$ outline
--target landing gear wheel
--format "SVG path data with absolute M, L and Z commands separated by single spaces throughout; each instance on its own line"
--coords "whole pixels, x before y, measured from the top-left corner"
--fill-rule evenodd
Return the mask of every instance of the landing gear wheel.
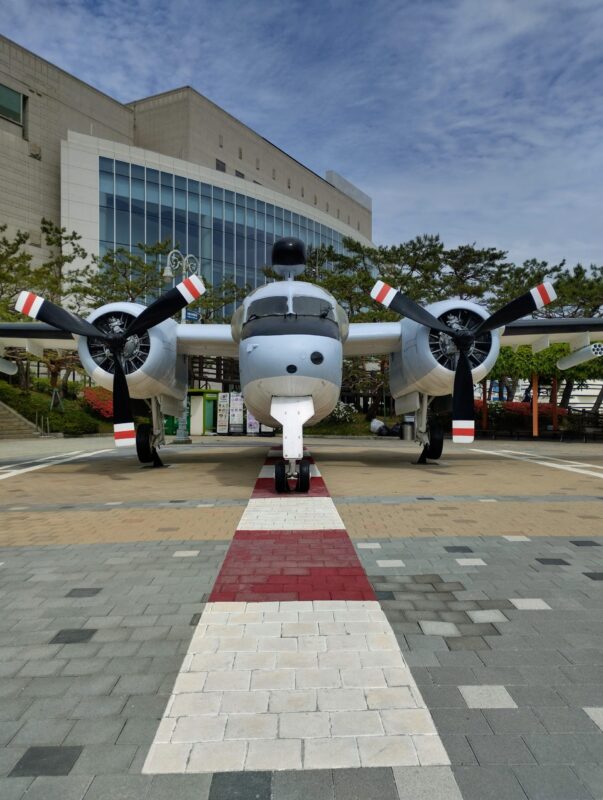
M 275 464 L 275 489 L 278 494 L 285 493 L 290 491 L 286 469 L 286 463 L 284 459 L 278 459 Z
M 443 427 L 438 423 L 433 423 L 429 429 L 429 434 L 430 440 L 429 444 L 425 446 L 416 464 L 426 464 L 428 459 L 433 460 L 437 460 L 441 457 L 443 449 L 444 437 Z
M 442 454 L 444 441 L 444 433 L 443 428 L 439 423 L 435 423 L 430 426 L 429 434 L 430 432 L 430 442 L 426 449 L 426 457 L 433 460 L 436 460 L 440 458 Z
M 306 459 L 302 459 L 299 463 L 297 484 L 296 487 L 296 492 L 301 493 L 308 493 L 310 486 L 310 462 Z
M 141 423 L 136 430 L 136 450 L 138 458 L 141 463 L 151 463 L 153 460 L 153 450 L 156 449 L 152 447 L 152 426 L 147 423 Z

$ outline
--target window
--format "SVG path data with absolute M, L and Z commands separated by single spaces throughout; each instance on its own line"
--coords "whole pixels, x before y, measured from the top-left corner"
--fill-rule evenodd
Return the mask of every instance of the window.
M 291 180 L 289 177 L 287 180 L 287 188 L 290 189 L 291 189 Z
M 0 116 L 4 117 L 19 125 L 23 126 L 23 120 L 24 96 L 18 92 L 0 84 Z
M 317 195 L 314 195 L 313 201 L 315 206 L 317 205 Z
M 241 161 L 243 157 L 243 152 L 241 147 L 239 147 L 238 150 L 238 157 Z
M 298 315 L 303 316 L 313 316 L 326 319 L 335 320 L 334 310 L 331 304 L 327 301 L 321 298 L 313 297 L 293 297 L 293 312 Z
M 238 170 L 235 170 L 235 176 L 239 178 L 244 179 L 245 177 L 244 173 Z
M 358 220 L 357 225 L 357 227 L 356 225 L 358 231 L 360 231 L 360 223 Z
M 340 217 L 340 209 L 337 209 L 337 219 L 341 218 Z
M 226 164 L 222 161 L 218 159 L 216 159 L 216 170 L 222 172 L 226 172 Z
M 328 214 L 329 210 L 329 204 L 330 203 L 326 202 L 326 211 Z
M 275 315 L 283 315 L 288 313 L 288 301 L 286 296 L 275 296 L 261 299 L 251 303 L 248 308 L 247 321 L 263 317 Z
M 304 197 L 304 188 L 302 185 L 301 190 L 301 196 Z
M 219 147 L 222 148 L 223 148 L 223 135 L 221 134 L 219 134 Z
M 260 168 L 260 159 L 258 158 L 256 158 L 256 170 L 259 170 Z
M 272 179 L 275 180 L 276 180 L 276 170 L 274 167 L 272 170 Z
M 347 218 L 347 224 L 350 225 L 350 215 L 348 215 Z

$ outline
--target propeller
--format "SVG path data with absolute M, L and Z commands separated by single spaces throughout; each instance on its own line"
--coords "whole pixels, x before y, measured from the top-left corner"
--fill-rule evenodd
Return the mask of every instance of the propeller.
M 128 385 L 123 363 L 125 347 L 130 337 L 143 334 L 150 328 L 164 321 L 198 298 L 206 291 L 202 281 L 197 275 L 191 275 L 172 289 L 167 291 L 142 311 L 140 315 L 131 320 L 122 333 L 107 333 L 91 323 L 32 292 L 25 291 L 21 292 L 15 305 L 16 310 L 33 318 L 47 323 L 61 330 L 80 336 L 95 338 L 104 343 L 113 356 L 114 365 L 113 388 L 114 414 L 114 439 L 117 447 L 135 445 L 136 435 Z
M 459 329 L 448 326 L 428 311 L 400 292 L 381 281 L 377 281 L 371 292 L 371 296 L 374 300 L 408 318 L 431 329 L 445 334 L 451 338 L 458 351 L 458 358 L 455 372 L 453 390 L 453 442 L 470 443 L 474 440 L 475 423 L 474 418 L 473 382 L 471 366 L 468 357 L 475 340 L 482 334 L 504 326 L 520 318 L 553 302 L 557 296 L 551 282 L 544 282 L 504 306 L 482 321 L 477 327 L 469 329 Z

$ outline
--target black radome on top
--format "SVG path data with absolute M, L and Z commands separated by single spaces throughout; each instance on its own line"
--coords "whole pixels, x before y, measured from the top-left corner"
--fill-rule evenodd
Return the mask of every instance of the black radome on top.
M 306 251 L 304 243 L 299 239 L 291 237 L 278 239 L 273 245 L 272 250 L 272 265 L 294 266 L 306 263 Z

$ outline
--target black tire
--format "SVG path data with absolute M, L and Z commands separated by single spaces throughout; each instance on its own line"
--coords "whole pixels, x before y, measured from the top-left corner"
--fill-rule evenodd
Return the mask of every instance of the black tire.
M 277 493 L 285 493 L 289 491 L 289 487 L 286 469 L 286 463 L 283 458 L 275 462 L 275 489 Z
M 299 463 L 297 484 L 296 487 L 296 492 L 303 493 L 308 493 L 310 486 L 310 462 L 306 459 L 302 459 Z
M 151 443 L 152 437 L 152 426 L 147 423 L 141 423 L 136 430 L 136 450 L 139 461 L 144 464 L 153 462 L 153 448 Z
M 425 453 L 426 457 L 432 460 L 436 460 L 440 458 L 443 452 L 444 436 L 443 428 L 439 423 L 435 423 L 430 426 L 429 430 L 430 440 L 429 444 L 425 449 Z

